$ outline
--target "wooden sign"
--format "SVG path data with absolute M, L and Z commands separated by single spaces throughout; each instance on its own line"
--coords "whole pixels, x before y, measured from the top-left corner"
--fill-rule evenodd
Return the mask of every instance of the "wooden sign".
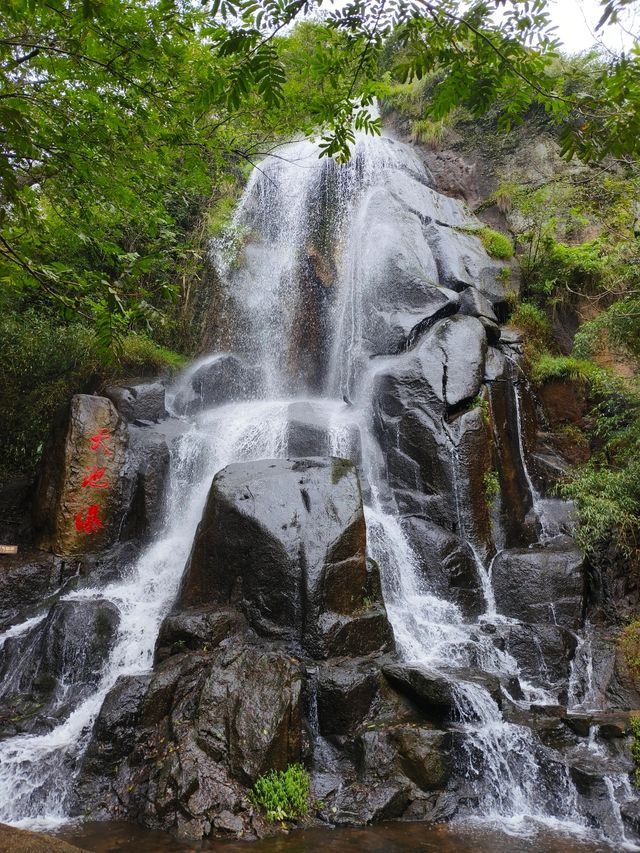
M 18 550 L 18 545 L 0 545 L 0 555 L 10 555 L 17 554 Z

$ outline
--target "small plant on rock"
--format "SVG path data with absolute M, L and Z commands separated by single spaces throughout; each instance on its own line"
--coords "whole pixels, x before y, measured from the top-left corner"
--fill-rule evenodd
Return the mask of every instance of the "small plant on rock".
M 632 734 L 632 742 L 631 751 L 635 767 L 634 782 L 636 787 L 640 789 L 640 715 L 636 714 L 632 714 L 630 717 L 630 723 Z
M 267 774 L 258 777 L 249 795 L 253 804 L 261 808 L 265 813 L 267 821 L 271 822 L 293 820 L 306 816 L 309 808 L 310 778 L 305 768 L 300 764 L 292 764 L 283 771 L 270 770 Z
M 485 500 L 490 507 L 499 494 L 500 492 L 500 483 L 498 473 L 494 470 L 490 470 L 485 473 L 483 480 L 483 488 Z

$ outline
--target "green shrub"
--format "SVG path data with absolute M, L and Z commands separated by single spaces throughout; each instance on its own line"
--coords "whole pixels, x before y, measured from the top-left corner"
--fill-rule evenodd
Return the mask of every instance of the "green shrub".
M 578 542 L 585 551 L 590 553 L 611 541 L 615 542 L 622 552 L 629 557 L 637 554 L 640 537 L 640 459 L 636 456 L 620 459 L 621 467 L 607 467 L 605 460 L 591 462 L 574 472 L 570 479 L 560 487 L 562 495 L 576 501 L 579 523 L 577 533 Z
M 630 717 L 630 722 L 632 733 L 632 746 L 631 750 L 635 768 L 634 781 L 637 788 L 640 788 L 640 715 L 636 714 L 632 714 Z
M 550 342 L 551 336 L 551 330 L 548 318 L 542 310 L 532 303 L 522 302 L 517 305 L 510 318 L 510 323 L 514 326 L 521 330 L 525 337 L 525 343 L 537 349 L 546 348 Z
M 271 822 L 297 819 L 305 816 L 309 808 L 310 780 L 309 774 L 301 764 L 292 764 L 284 771 L 273 770 L 262 776 L 258 777 L 250 793 L 250 800 L 265 812 L 266 819 Z
M 481 241 L 486 251 L 491 257 L 499 259 L 510 259 L 514 254 L 514 247 L 509 237 L 502 233 L 486 227 L 472 228 L 460 228 L 463 232 L 471 234 L 478 237 Z
M 579 359 L 569 356 L 563 356 L 553 355 L 547 352 L 543 352 L 535 359 L 532 369 L 532 377 L 534 382 L 539 385 L 552 380 L 563 380 L 587 383 L 599 373 L 599 368 L 590 361 Z
M 625 627 L 618 638 L 618 643 L 624 657 L 625 662 L 632 676 L 637 679 L 640 678 L 640 620 L 635 620 Z
M 483 480 L 483 490 L 486 503 L 490 506 L 494 501 L 500 492 L 500 483 L 498 475 L 495 470 L 490 470 L 485 473 Z
M 159 347 L 143 335 L 133 334 L 123 337 L 118 358 L 106 363 L 99 355 L 93 330 L 80 323 L 63 324 L 58 317 L 32 311 L 5 314 L 0 320 L 0 476 L 31 475 L 35 470 L 52 420 L 57 409 L 68 402 L 73 393 L 94 392 L 102 383 L 124 376 L 156 374 L 165 370 L 176 370 L 185 362 L 183 357 Z
M 478 233 L 479 236 L 487 252 L 491 257 L 499 259 L 509 259 L 513 257 L 514 251 L 513 245 L 510 239 L 506 235 L 484 226 Z

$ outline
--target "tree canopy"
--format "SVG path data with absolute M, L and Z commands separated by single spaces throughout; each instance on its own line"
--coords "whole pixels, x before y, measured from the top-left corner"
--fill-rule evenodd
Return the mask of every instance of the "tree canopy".
M 252 163 L 275 142 L 297 133 L 320 133 L 323 154 L 346 160 L 357 128 L 377 133 L 380 124 L 368 111 L 375 96 L 384 96 L 391 82 L 432 76 L 426 114 L 437 120 L 462 105 L 476 115 L 498 107 L 500 127 L 507 128 L 535 105 L 560 124 L 563 153 L 591 160 L 608 156 L 634 158 L 640 149 L 640 48 L 601 61 L 583 88 L 553 71 L 559 48 L 551 25 L 547 0 L 436 0 L 349 2 L 334 8 L 321 0 L 204 0 L 200 5 L 184 0 L 6 0 L 0 11 L 0 267 L 4 300 L 42 301 L 57 305 L 67 317 L 80 316 L 95 327 L 106 350 L 125 328 L 155 328 L 179 293 L 178 283 L 193 250 L 188 236 L 211 200 L 225 196 L 240 179 L 243 164 Z M 603 0 L 601 26 L 609 25 L 632 0 Z

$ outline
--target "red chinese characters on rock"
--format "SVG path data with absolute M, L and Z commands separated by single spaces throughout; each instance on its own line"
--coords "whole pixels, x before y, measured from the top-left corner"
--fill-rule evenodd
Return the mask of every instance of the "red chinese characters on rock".
M 102 482 L 106 471 L 105 467 L 99 468 L 95 466 L 82 481 L 82 488 L 86 488 L 89 487 L 99 489 L 106 489 L 110 483 L 107 481 Z
M 78 532 L 90 534 L 103 529 L 104 525 L 100 517 L 100 506 L 96 504 L 91 504 L 84 510 L 75 514 L 75 527 Z M 96 489 L 103 490 L 109 488 L 109 480 L 105 479 L 106 467 L 95 465 L 87 472 L 81 484 L 81 489 Z M 113 451 L 109 445 L 111 434 L 107 428 L 103 427 L 90 437 L 90 449 L 96 452 L 100 450 L 107 456 L 114 456 Z
M 99 517 L 99 507 L 97 504 L 93 504 L 88 507 L 84 519 L 81 512 L 76 514 L 75 519 L 75 525 L 78 532 L 92 533 L 104 527 L 102 522 Z
M 101 448 L 105 454 L 109 456 L 113 456 L 113 451 L 109 448 L 107 443 L 110 439 L 110 434 L 107 428 L 100 428 L 97 433 L 90 438 L 90 446 L 92 450 L 96 451 Z

